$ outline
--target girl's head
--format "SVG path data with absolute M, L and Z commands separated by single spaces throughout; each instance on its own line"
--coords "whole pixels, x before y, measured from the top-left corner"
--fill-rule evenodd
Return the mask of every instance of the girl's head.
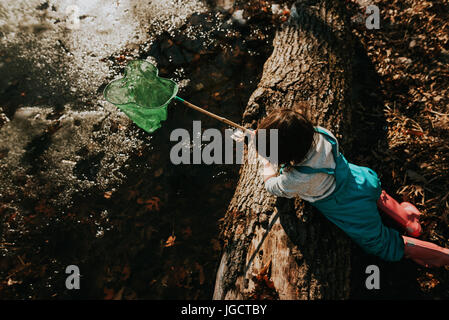
M 270 138 L 269 129 L 278 129 L 278 164 L 289 166 L 291 162 L 295 163 L 299 163 L 304 160 L 305 157 L 311 148 L 314 142 L 314 134 L 315 132 L 313 124 L 300 112 L 298 108 L 293 109 L 284 109 L 276 110 L 268 114 L 259 124 L 258 129 L 266 129 L 267 143 L 266 150 L 270 150 Z

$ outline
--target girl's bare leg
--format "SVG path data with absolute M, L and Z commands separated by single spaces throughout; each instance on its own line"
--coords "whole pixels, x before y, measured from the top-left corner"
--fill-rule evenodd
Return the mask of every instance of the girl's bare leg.
M 433 243 L 412 238 L 405 236 L 403 236 L 405 246 L 404 249 L 404 256 L 413 260 L 417 263 L 423 266 L 428 267 L 438 267 L 442 266 L 449 265 L 449 249 L 441 247 Z
M 406 231 L 408 235 L 415 237 L 419 237 L 422 233 L 422 229 L 419 221 L 419 217 L 421 214 L 415 206 L 410 203 L 406 202 L 399 204 L 395 199 L 390 196 L 383 190 L 381 195 L 377 202 L 378 207 L 389 216 L 402 226 Z

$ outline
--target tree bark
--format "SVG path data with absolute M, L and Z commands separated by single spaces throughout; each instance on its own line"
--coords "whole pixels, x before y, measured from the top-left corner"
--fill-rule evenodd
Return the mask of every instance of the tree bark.
M 248 299 L 252 298 L 307 299 L 346 299 L 349 295 L 350 251 L 350 239 L 308 204 L 299 199 L 288 199 L 276 198 L 265 191 L 259 165 L 256 161 L 251 161 L 257 156 L 251 147 L 248 152 L 248 160 L 241 166 L 239 182 L 221 226 L 221 235 L 224 245 L 221 261 L 217 274 L 213 299 Z M 261 81 L 249 101 L 243 116 L 243 125 L 256 128 L 259 120 L 272 110 L 292 107 L 296 102 L 308 101 L 310 106 L 305 112 L 314 123 L 330 129 L 339 140 L 341 152 L 350 151 L 352 146 L 351 121 L 352 100 L 351 85 L 354 42 L 349 29 L 344 1 L 331 0 L 299 1 L 292 7 L 290 20 L 277 31 L 273 43 L 273 52 L 265 64 Z

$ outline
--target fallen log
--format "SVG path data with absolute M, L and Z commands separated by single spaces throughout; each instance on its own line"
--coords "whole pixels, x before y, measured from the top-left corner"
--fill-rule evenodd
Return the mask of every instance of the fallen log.
M 309 205 L 299 199 L 287 199 L 277 198 L 266 192 L 257 161 L 253 161 L 255 153 L 249 150 L 248 160 L 241 166 L 239 182 L 221 225 L 221 237 L 224 243 L 222 256 L 216 277 L 213 299 L 346 299 L 349 295 L 350 253 L 350 239 Z M 351 86 L 354 44 L 348 25 L 344 1 L 328 0 L 298 1 L 292 6 L 290 19 L 276 33 L 273 43 L 273 53 L 265 63 L 262 77 L 258 86 L 250 98 L 243 116 L 243 126 L 256 128 L 259 121 L 271 110 L 290 108 L 299 102 L 308 101 L 308 108 L 304 111 L 313 122 L 331 130 L 339 140 L 342 153 L 352 150 L 351 111 L 354 105 Z

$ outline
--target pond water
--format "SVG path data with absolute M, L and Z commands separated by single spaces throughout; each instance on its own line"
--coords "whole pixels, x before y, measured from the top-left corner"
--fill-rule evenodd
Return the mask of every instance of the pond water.
M 154 134 L 149 135 L 132 124 L 127 128 L 113 116 L 107 117 L 93 126 L 93 137 L 98 128 L 107 125 L 108 135 L 123 134 L 132 146 L 129 150 L 118 150 L 104 146 L 94 152 L 89 144 L 75 150 L 69 147 L 59 147 L 69 160 L 65 160 L 73 169 L 66 173 L 68 182 L 75 179 L 83 188 L 52 188 L 52 166 L 45 160 L 65 115 L 76 113 L 75 127 L 107 112 L 116 114 L 118 110 L 104 102 L 100 92 L 110 80 L 121 77 L 127 61 L 144 58 L 156 64 L 162 77 L 170 78 L 180 84 L 179 96 L 199 106 L 239 123 L 249 97 L 259 81 L 263 65 L 270 53 L 275 24 L 271 12 L 243 5 L 236 15 L 229 1 L 219 1 L 220 6 L 208 1 L 151 1 L 147 3 L 127 1 L 75 1 L 76 8 L 67 9 L 74 1 L 28 1 L 26 5 L 11 0 L 2 4 L 3 22 L 0 26 L 2 67 L 7 75 L 0 84 L 0 105 L 11 122 L 3 128 L 5 137 L 16 126 L 19 113 L 34 128 L 33 120 L 44 114 L 47 120 L 57 123 L 40 134 L 21 126 L 29 140 L 20 141 L 20 136 L 10 135 L 5 155 L 1 157 L 3 174 L 12 167 L 13 145 L 23 145 L 17 152 L 25 169 L 19 174 L 13 172 L 11 181 L 0 197 L 3 219 L 1 275 L 6 280 L 0 287 L 2 298 L 159 299 L 211 299 L 221 248 L 218 225 L 234 192 L 238 177 L 239 165 L 172 165 L 169 158 L 170 148 L 176 143 L 169 141 L 170 132 L 177 128 L 192 130 L 192 121 L 201 120 L 202 129 L 215 128 L 224 131 L 228 126 L 175 102 L 169 106 L 169 117 Z M 73 264 L 79 266 L 82 277 L 80 290 L 66 290 L 64 267 Z M 112 162 L 123 157 L 114 175 L 120 177 L 107 183 L 98 183 L 106 159 Z M 78 27 L 71 29 L 61 27 L 75 10 L 80 23 Z M 104 135 L 96 137 L 97 142 L 107 141 Z M 27 188 L 30 180 L 34 183 L 33 189 Z

